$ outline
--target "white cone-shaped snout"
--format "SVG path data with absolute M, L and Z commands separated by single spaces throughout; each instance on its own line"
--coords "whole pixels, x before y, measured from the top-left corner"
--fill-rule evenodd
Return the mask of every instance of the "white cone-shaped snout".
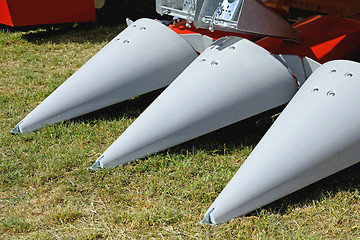
M 360 63 L 339 60 L 326 63 L 318 68 L 310 77 L 291 101 L 222 192 L 210 207 L 205 216 L 204 223 L 219 224 L 252 211 L 319 180 L 356 163 L 360 161 L 360 110 L 359 106 L 360 100 Z
M 25 132 L 35 130 L 43 126 L 76 117 L 151 91 L 169 85 L 197 56 L 196 51 L 180 36 L 170 29 L 159 22 L 148 19 L 140 19 L 131 24 L 86 63 L 18 124 L 12 132 Z
M 229 37 L 217 41 L 203 52 L 138 118 L 103 154 L 98 161 L 101 167 L 117 166 L 186 141 L 223 127 L 286 103 L 290 100 L 297 90 L 296 82 L 285 66 L 264 49 L 245 39 L 234 37 Z

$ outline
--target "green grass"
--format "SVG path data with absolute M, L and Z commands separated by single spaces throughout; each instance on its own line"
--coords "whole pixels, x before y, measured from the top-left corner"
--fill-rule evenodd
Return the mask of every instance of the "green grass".
M 57 87 L 122 30 L 124 26 L 105 27 L 94 24 L 81 24 L 75 27 L 65 26 L 27 31 L 0 29 L 0 239 L 7 239 L 355 239 L 360 238 L 360 164 L 356 165 L 243 217 L 218 226 L 197 225 L 205 212 L 237 170 L 266 131 L 266 127 L 255 127 L 256 119 L 251 119 L 162 152 L 120 167 L 93 171 L 87 169 L 114 140 L 124 131 L 160 92 L 154 92 L 80 118 L 44 128 L 36 132 L 22 135 L 13 135 L 8 132 Z

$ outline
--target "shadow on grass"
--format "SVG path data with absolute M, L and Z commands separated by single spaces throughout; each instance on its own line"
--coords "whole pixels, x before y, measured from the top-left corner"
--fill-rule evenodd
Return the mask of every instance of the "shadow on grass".
M 34 31 L 29 31 L 24 34 L 22 38 L 32 43 L 38 44 L 49 43 L 59 44 L 66 43 L 81 43 L 79 44 L 88 43 L 101 43 L 105 41 L 107 42 L 111 40 L 119 34 L 127 25 L 124 23 L 112 26 L 108 26 L 102 25 L 96 22 L 90 22 L 88 23 L 62 24 L 59 25 L 49 26 L 45 29 L 41 28 Z
M 215 155 L 225 155 L 230 154 L 241 147 L 246 146 L 254 147 L 264 135 L 273 122 L 268 120 L 274 115 L 282 111 L 285 106 L 281 106 L 276 108 L 241 121 L 240 121 L 228 126 L 214 131 L 186 142 L 157 153 L 157 155 L 161 154 L 165 155 L 169 153 L 172 154 L 182 154 L 187 151 L 189 152 L 194 151 L 203 151 L 208 154 Z
M 271 125 L 272 121 L 271 117 L 282 111 L 285 106 L 281 106 L 276 108 L 218 130 L 162 151 L 156 154 L 164 156 L 168 154 L 183 154 L 186 152 L 199 151 L 203 151 L 208 154 L 213 154 L 222 155 L 231 153 L 231 151 L 243 146 L 255 146 L 264 135 Z M 302 207 L 307 205 L 311 205 L 313 201 L 320 201 L 329 196 L 333 196 L 342 191 L 348 191 L 353 192 L 360 189 L 360 162 L 348 168 L 312 184 L 280 199 L 248 214 L 245 216 L 258 216 L 261 209 L 268 211 L 274 214 L 287 214 L 289 210 L 295 207 Z M 157 97 L 165 88 L 163 88 L 120 103 L 88 114 L 69 121 L 78 122 L 95 122 L 99 119 L 110 121 L 119 120 L 125 118 L 137 118 Z M 141 160 L 133 164 L 143 164 Z
M 129 100 L 124 101 L 119 103 L 87 114 L 68 121 L 79 122 L 85 122 L 90 123 L 100 119 L 107 121 L 111 121 L 123 119 L 137 118 L 161 93 L 165 88 L 163 88 L 139 96 Z
M 231 125 L 186 142 L 159 152 L 156 154 L 164 156 L 168 154 L 182 154 L 193 151 L 203 151 L 208 154 L 224 155 L 242 146 L 255 146 L 264 135 L 271 125 L 273 120 L 271 117 L 281 112 L 285 106 L 284 105 Z M 248 214 L 245 216 L 258 216 L 261 209 L 268 211 L 275 214 L 286 214 L 289 209 L 311 205 L 313 201 L 320 201 L 329 196 L 333 196 L 342 191 L 348 191 L 352 192 L 360 189 L 360 162 L 348 168 L 312 184 L 280 199 Z M 110 121 L 131 118 L 137 118 L 157 97 L 165 88 L 163 88 L 114 105 L 68 121 L 92 123 L 99 119 Z M 143 164 L 141 160 L 134 164 Z
M 168 154 L 181 154 L 185 152 L 198 151 L 203 151 L 207 153 L 220 155 L 227 154 L 232 150 L 244 145 L 249 146 L 255 146 L 271 125 L 274 120 L 270 117 L 281 112 L 286 105 L 283 105 L 239 122 L 204 135 L 156 153 L 156 154 L 165 156 Z M 90 123 L 95 122 L 100 119 L 107 121 L 111 121 L 123 119 L 133 119 L 139 117 L 142 112 L 158 97 L 165 88 L 160 89 L 114 105 L 96 111 L 68 121 L 79 122 L 85 122 Z
M 172 19 L 172 18 L 160 15 L 156 13 L 155 6 L 153 3 L 146 1 L 147 7 L 132 2 L 126 3 L 130 6 L 124 10 L 123 2 L 119 1 L 111 1 L 116 6 L 107 6 L 106 9 L 101 10 L 97 10 L 97 21 L 91 22 L 83 22 L 65 23 L 40 25 L 13 27 L 1 24 L 0 25 L 0 30 L 3 30 L 11 32 L 24 32 L 22 38 L 27 41 L 35 44 L 52 43 L 58 44 L 71 42 L 76 43 L 101 43 L 105 41 L 107 42 L 111 40 L 116 36 L 124 29 L 126 28 L 126 18 L 128 17 L 134 21 L 141 18 L 162 19 Z
M 115 24 L 111 25 L 102 24 L 98 22 L 83 22 L 79 23 L 71 23 L 57 24 L 34 26 L 12 27 L 0 24 L 0 30 L 12 32 L 22 32 L 21 38 L 31 43 L 41 45 L 39 44 L 50 43 L 58 44 L 69 43 L 77 43 L 81 44 L 86 43 L 101 43 L 105 41 L 108 42 L 120 33 L 126 26 L 125 22 L 119 22 Z
M 165 156 L 168 154 L 182 154 L 193 151 L 203 151 L 208 154 L 224 155 L 242 146 L 250 146 L 255 147 L 270 127 L 273 121 L 271 117 L 278 114 L 284 109 L 284 105 L 239 122 L 170 148 L 155 154 Z M 360 163 L 358 163 L 295 192 L 248 214 L 245 216 L 258 216 L 260 210 L 263 209 L 271 212 L 275 214 L 286 214 L 289 209 L 311 205 L 313 201 L 320 201 L 329 196 L 333 196 L 342 191 L 348 191 L 352 192 L 360 189 Z M 111 121 L 117 119 L 124 118 L 137 118 L 145 109 L 164 89 L 161 89 L 107 108 L 93 113 L 77 119 L 74 121 L 92 121 L 96 119 L 101 118 Z M 134 164 L 142 164 L 142 159 Z
M 308 186 L 286 196 L 261 208 L 254 211 L 245 216 L 259 216 L 259 212 L 263 209 L 270 212 L 274 214 L 279 214 L 283 215 L 288 213 L 289 210 L 298 207 L 302 207 L 310 205 L 314 202 L 319 202 L 323 200 L 328 197 L 333 197 L 338 193 L 342 191 L 354 192 L 360 190 L 360 163 L 356 164 L 336 173 L 314 183 Z

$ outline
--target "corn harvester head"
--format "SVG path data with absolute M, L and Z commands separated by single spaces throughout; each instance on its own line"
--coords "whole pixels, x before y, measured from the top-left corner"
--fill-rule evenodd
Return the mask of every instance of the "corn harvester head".
M 202 222 L 206 224 L 220 224 L 241 216 L 360 161 L 360 122 L 355 120 L 360 117 L 358 105 L 360 97 L 356 90 L 360 88 L 360 63 L 351 60 L 360 53 L 360 3 L 356 1 L 325 1 L 303 0 L 286 1 L 276 0 L 156 0 L 156 11 L 184 21 L 167 27 L 157 20 L 141 19 L 134 22 L 128 20 L 128 27 L 111 41 L 12 129 L 12 133 L 23 133 L 36 130 L 44 126 L 79 116 L 163 87 L 168 86 L 158 97 L 112 145 L 97 159 L 92 169 L 118 166 L 160 151 L 280 106 L 289 103 L 232 179 L 207 211 Z M 319 15 L 313 15 L 315 9 Z

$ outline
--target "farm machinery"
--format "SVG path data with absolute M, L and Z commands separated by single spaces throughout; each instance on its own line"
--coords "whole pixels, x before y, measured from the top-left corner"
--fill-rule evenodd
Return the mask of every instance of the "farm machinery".
M 89 22 L 97 20 L 101 22 L 110 23 L 117 23 L 126 17 L 136 17 L 148 15 L 148 17 L 155 16 L 155 5 L 153 1 L 141 0 L 132 1 L 126 0 L 42 0 L 0 0 L 0 24 L 2 24 L 14 27 L 43 25 L 79 22 Z
M 356 62 L 360 52 L 360 1 L 313 0 L 156 0 L 156 8 L 158 13 L 172 16 L 183 21 L 167 27 L 158 20 L 142 19 L 135 21 L 127 20 L 128 27 L 111 41 L 12 129 L 12 133 L 23 133 L 36 130 L 46 125 L 73 118 L 151 91 L 168 86 L 158 97 L 96 161 L 91 169 L 114 167 L 160 151 L 288 103 L 280 115 L 232 179 L 207 211 L 202 222 L 206 224 L 220 224 L 241 216 L 356 163 L 360 161 L 360 124 L 357 120 L 359 116 L 360 63 Z

